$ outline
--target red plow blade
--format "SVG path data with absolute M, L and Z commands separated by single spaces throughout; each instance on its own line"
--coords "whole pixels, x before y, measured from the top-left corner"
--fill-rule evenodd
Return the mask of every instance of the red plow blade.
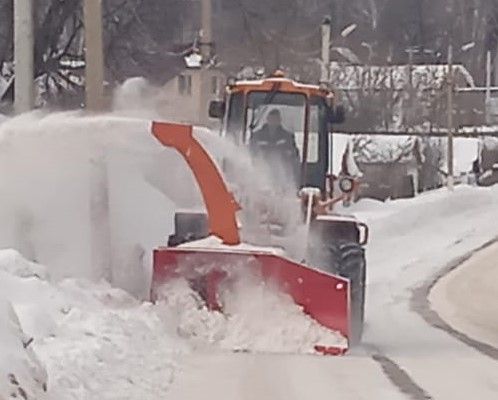
M 230 268 L 250 268 L 251 273 L 255 273 L 262 278 L 264 282 L 275 284 L 279 289 L 291 296 L 295 303 L 302 307 L 303 311 L 323 326 L 348 338 L 349 334 L 349 280 L 316 270 L 304 265 L 296 263 L 279 255 L 257 251 L 180 248 L 160 248 L 154 251 L 154 257 L 152 297 L 154 301 L 155 288 L 173 279 L 181 277 L 192 281 L 204 276 L 205 288 L 204 297 L 209 308 L 217 310 L 222 309 L 222 305 L 218 303 L 217 292 L 218 285 L 229 275 Z M 317 351 L 324 354 L 335 355 L 345 354 L 346 348 L 323 346 L 314 346 Z

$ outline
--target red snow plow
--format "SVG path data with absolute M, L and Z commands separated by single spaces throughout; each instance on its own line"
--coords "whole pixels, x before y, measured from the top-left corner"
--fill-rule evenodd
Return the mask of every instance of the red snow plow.
M 302 307 L 303 311 L 325 327 L 341 334 L 346 338 L 350 337 L 349 324 L 349 283 L 347 279 L 321 272 L 302 264 L 296 263 L 283 257 L 262 250 L 226 250 L 195 248 L 160 248 L 155 251 L 154 258 L 154 285 L 160 285 L 171 279 L 181 277 L 186 278 L 203 291 L 202 295 L 206 302 L 207 307 L 213 310 L 222 311 L 224 305 L 219 303 L 218 289 L 223 280 L 231 280 L 230 271 L 234 268 L 249 269 L 251 274 L 257 277 L 290 295 L 295 303 Z M 322 353 L 332 355 L 339 355 L 344 354 L 347 348 L 316 345 L 316 350 Z
M 249 271 L 267 284 L 290 295 L 295 303 L 302 307 L 303 311 L 323 326 L 344 336 L 350 344 L 358 337 L 358 326 L 354 319 L 363 321 L 363 308 L 360 316 L 352 303 L 352 297 L 355 293 L 351 277 L 328 271 L 318 265 L 307 265 L 295 262 L 276 252 L 273 248 L 241 246 L 236 214 L 240 207 L 229 190 L 211 157 L 194 137 L 192 126 L 153 122 L 152 132 L 162 145 L 177 149 L 191 169 L 201 190 L 207 214 L 192 214 L 178 213 L 175 217 L 175 234 L 171 236 L 167 247 L 158 248 L 154 252 L 152 299 L 156 300 L 156 290 L 162 285 L 176 278 L 184 278 L 199 292 L 209 309 L 222 311 L 223 307 L 218 291 L 221 284 L 233 278 L 231 271 L 238 269 Z M 353 268 L 351 256 L 356 248 L 346 247 L 343 254 L 335 255 L 337 268 L 344 268 L 350 262 L 349 268 Z M 336 355 L 344 354 L 347 348 L 316 345 L 316 350 L 324 354 Z M 218 247 L 205 246 L 198 240 L 214 235 L 224 243 Z M 316 230 L 332 226 L 327 218 L 320 220 L 320 216 L 314 216 L 314 226 Z M 345 234 L 348 226 L 357 229 L 358 224 L 355 220 L 342 217 L 340 226 Z M 335 246 L 335 251 L 340 250 L 342 246 Z M 190 242 L 188 247 L 178 246 Z

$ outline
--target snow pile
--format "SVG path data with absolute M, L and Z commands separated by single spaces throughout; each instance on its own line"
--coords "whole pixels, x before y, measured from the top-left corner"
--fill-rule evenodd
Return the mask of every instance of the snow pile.
M 255 252 L 283 256 L 286 254 L 282 248 L 266 246 L 256 246 L 246 243 L 241 243 L 237 245 L 224 245 L 221 239 L 215 236 L 210 236 L 206 238 L 201 240 L 186 243 L 179 246 L 180 248 L 191 249 L 197 249 L 222 251 L 233 252 L 247 252 L 245 253 Z
M 475 217 L 481 209 L 493 215 L 498 211 L 498 185 L 488 188 L 476 187 L 465 185 L 458 185 L 452 193 L 445 188 L 423 193 L 412 199 L 404 199 L 382 202 L 370 199 L 363 199 L 347 208 L 338 206 L 336 211 L 340 213 L 350 213 L 361 219 L 373 224 L 375 229 L 382 230 L 382 237 L 385 237 L 386 233 L 391 233 L 396 236 L 409 234 L 415 230 L 422 230 L 428 226 L 428 221 L 438 221 L 438 223 L 445 223 L 444 218 L 454 219 L 456 214 L 461 217 Z
M 185 280 L 179 279 L 164 285 L 160 292 L 160 301 L 170 321 L 176 326 L 179 335 L 192 341 L 198 345 L 208 345 L 225 350 L 240 351 L 282 353 L 316 353 L 315 346 L 319 345 L 329 347 L 347 347 L 347 340 L 339 334 L 325 328 L 303 313 L 302 309 L 294 303 L 291 297 L 249 276 L 242 276 L 232 286 L 223 288 L 220 294 L 224 312 L 208 311 L 197 292 L 193 291 Z
M 11 249 L 7 249 L 0 252 L 0 271 L 19 277 L 24 278 L 34 277 L 42 279 L 48 279 L 48 273 L 45 267 L 29 261 L 22 257 L 18 251 Z
M 23 331 L 20 325 L 18 317 L 10 302 L 0 297 L 0 399 L 17 398 L 22 398 L 26 399 L 31 398 L 42 399 L 47 386 L 47 376 L 45 370 L 33 352 L 30 346 L 31 339 Z M 0 272 L 0 281 L 2 277 Z
M 55 396 L 66 399 L 80 399 L 83 393 L 89 398 L 112 399 L 137 399 L 162 397 L 167 391 L 176 368 L 176 358 L 181 351 L 188 351 L 186 347 L 176 339 L 174 333 L 170 334 L 169 328 L 165 325 L 156 307 L 149 304 L 140 304 L 123 292 L 114 290 L 103 283 L 100 287 L 75 281 L 66 281 L 60 288 L 62 296 L 69 298 L 62 309 L 65 314 L 57 321 L 58 334 L 44 337 L 35 348 L 47 365 L 50 378 L 50 392 Z
M 176 336 L 173 329 L 166 325 L 158 307 L 136 300 L 122 290 L 112 288 L 103 282 L 97 284 L 82 280 L 64 280 L 56 285 L 40 278 L 42 267 L 22 259 L 20 255 L 12 250 L 1 250 L 0 255 L 0 293 L 5 300 L 0 301 L 0 398 L 7 398 L 10 393 L 16 390 L 24 390 L 30 398 L 41 399 L 44 388 L 48 385 L 47 399 L 74 399 L 89 398 L 112 399 L 136 399 L 161 397 L 165 394 L 172 380 L 178 354 L 189 349 Z M 34 350 L 45 368 L 36 359 Z
M 22 329 L 18 314 L 11 303 L 9 293 L 13 289 L 9 284 L 11 278 L 16 277 L 33 280 L 37 280 L 41 277 L 46 277 L 46 271 L 42 267 L 24 260 L 18 253 L 12 250 L 0 251 L 0 376 L 0 399 L 15 398 L 42 398 L 47 386 L 47 373 L 32 349 L 32 338 Z
M 467 173 L 471 172 L 474 161 L 479 158 L 479 139 L 474 139 L 468 138 L 464 139 L 460 138 L 454 139 L 454 169 L 455 175 Z

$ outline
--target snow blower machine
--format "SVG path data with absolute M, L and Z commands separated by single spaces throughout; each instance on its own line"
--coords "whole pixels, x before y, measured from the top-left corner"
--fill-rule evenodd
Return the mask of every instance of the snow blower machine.
M 304 228 L 304 254 L 296 258 L 275 250 L 275 246 L 267 243 L 252 246 L 241 243 L 241 225 L 238 214 L 243 204 L 229 189 L 226 166 L 220 169 L 206 150 L 194 136 L 192 126 L 157 122 L 152 124 L 152 133 L 163 145 L 177 150 L 191 169 L 201 191 L 206 212 L 177 212 L 175 216 L 175 232 L 170 238 L 167 246 L 156 249 L 154 253 L 152 299 L 160 286 L 179 277 L 186 279 L 200 295 L 209 309 L 223 312 L 223 302 L 219 295 L 220 287 L 231 279 L 231 269 L 250 269 L 261 281 L 287 294 L 309 316 L 323 326 L 346 337 L 349 345 L 345 348 L 316 345 L 316 351 L 326 354 L 341 354 L 361 340 L 364 317 L 366 268 L 364 248 L 368 238 L 368 226 L 352 217 L 334 213 L 334 205 L 343 200 L 348 200 L 358 183 L 349 176 L 334 177 L 330 174 L 331 144 L 331 126 L 344 120 L 344 110 L 334 104 L 334 93 L 326 87 L 298 83 L 285 77 L 279 72 L 265 79 L 227 82 L 225 100 L 211 102 L 209 109 L 209 116 L 222 121 L 222 136 L 254 155 L 254 163 L 277 159 L 279 165 L 269 163 L 269 171 L 280 173 L 273 180 L 284 184 L 297 207 L 298 219 Z M 222 242 L 220 246 L 209 246 L 211 236 Z

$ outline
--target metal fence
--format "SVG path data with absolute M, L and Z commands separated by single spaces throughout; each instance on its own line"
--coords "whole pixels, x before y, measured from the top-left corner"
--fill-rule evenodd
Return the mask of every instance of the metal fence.
M 447 64 L 421 65 L 386 65 L 382 66 L 362 65 L 347 65 L 331 64 L 330 80 L 336 91 L 340 102 L 346 106 L 349 116 L 347 122 L 338 129 L 345 134 L 354 135 L 355 150 L 361 152 L 362 143 L 368 142 L 364 138 L 369 137 L 370 143 L 380 136 L 406 136 L 408 145 L 400 145 L 400 150 L 384 160 L 359 158 L 365 170 L 375 171 L 375 176 L 380 176 L 381 164 L 389 171 L 384 173 L 384 180 L 393 180 L 392 171 L 397 170 L 406 175 L 406 165 L 415 162 L 418 172 L 412 173 L 416 192 L 445 182 L 452 189 L 456 173 L 455 168 L 454 140 L 462 138 L 498 138 L 498 101 L 493 98 L 492 93 L 498 91 L 497 87 L 491 87 L 491 58 L 489 54 L 486 75 L 486 85 L 482 87 L 477 86 L 469 72 L 461 65 L 454 65 L 452 61 L 452 53 L 450 48 Z M 475 155 L 477 164 L 473 166 L 474 172 L 483 165 L 477 165 L 482 157 L 483 145 Z M 498 155 L 488 153 L 485 158 L 498 161 Z M 420 149 L 416 143 L 424 143 L 426 149 Z M 432 164 L 428 165 L 427 156 Z M 402 168 L 396 164 L 405 164 Z M 399 181 L 407 180 L 399 177 Z

